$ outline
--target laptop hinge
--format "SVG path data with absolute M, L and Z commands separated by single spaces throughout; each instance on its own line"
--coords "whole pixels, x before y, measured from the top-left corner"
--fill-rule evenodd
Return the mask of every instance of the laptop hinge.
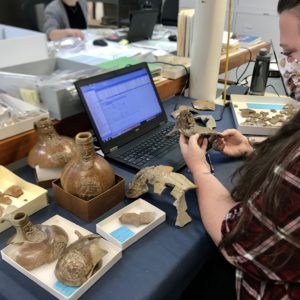
M 111 152 L 112 152 L 118 149 L 118 146 L 115 146 L 111 148 L 110 151 Z

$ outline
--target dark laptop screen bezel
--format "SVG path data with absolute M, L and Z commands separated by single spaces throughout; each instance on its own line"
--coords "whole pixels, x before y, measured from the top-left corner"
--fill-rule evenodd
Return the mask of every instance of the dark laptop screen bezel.
M 154 29 L 155 25 L 156 25 L 159 13 L 159 11 L 155 9 L 144 9 L 146 10 L 132 11 L 130 13 L 130 23 L 129 30 L 127 35 L 127 39 L 130 43 L 148 39 L 151 39 Z
M 101 148 L 105 155 L 107 154 L 121 146 L 122 146 L 149 131 L 155 128 L 168 121 L 168 119 L 157 91 L 147 64 L 145 63 L 138 63 L 140 64 L 132 65 L 127 67 L 87 78 L 79 80 L 74 83 L 78 93 L 80 99 L 83 105 L 91 123 Z M 147 122 L 143 123 L 129 131 L 108 141 L 104 142 L 101 138 L 99 131 L 94 120 L 94 118 L 86 102 L 83 94 L 81 88 L 90 84 L 109 79 L 142 69 L 146 69 L 155 93 L 156 97 L 161 109 L 161 113 L 152 119 Z M 141 101 L 143 101 L 143 97 L 141 94 Z

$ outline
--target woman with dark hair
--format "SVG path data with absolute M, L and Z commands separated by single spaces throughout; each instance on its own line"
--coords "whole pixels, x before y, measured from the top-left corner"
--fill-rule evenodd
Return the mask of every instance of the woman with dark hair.
M 211 173 L 205 157 L 208 141 L 199 135 L 195 135 L 188 139 L 181 135 L 180 145 L 183 156 L 198 188 L 197 195 L 201 217 L 207 231 L 226 259 L 236 267 L 236 289 L 237 299 L 245 300 L 256 299 L 267 300 L 300 299 L 300 125 L 300 110 L 294 117 L 280 128 L 277 133 L 253 147 L 247 138 L 235 129 L 225 130 L 222 135 L 213 141 L 213 147 L 224 154 L 234 157 L 246 155 L 245 163 L 235 173 L 235 186 L 230 193 Z M 278 4 L 278 11 L 280 15 L 280 43 L 284 53 L 289 59 L 300 60 L 300 1 L 290 0 L 280 0 Z
M 59 40 L 68 37 L 78 37 L 84 40 L 84 34 L 80 29 L 87 29 L 87 20 L 88 10 L 86 0 L 54 0 L 48 4 L 45 10 L 44 17 L 44 22 L 43 31 L 46 33 L 49 40 Z

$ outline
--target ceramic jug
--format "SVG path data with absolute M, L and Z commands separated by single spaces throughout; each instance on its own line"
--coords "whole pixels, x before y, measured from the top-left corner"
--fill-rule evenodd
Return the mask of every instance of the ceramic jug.
M 77 149 L 77 153 L 73 159 L 64 167 L 61 177 L 61 185 L 65 191 L 78 197 L 85 200 L 88 200 L 104 192 L 113 186 L 115 182 L 115 174 L 110 164 L 102 157 L 95 153 L 91 132 L 81 132 L 76 135 L 75 140 Z
M 28 157 L 28 164 L 32 167 L 38 166 L 42 168 L 56 168 L 63 167 L 75 154 L 76 150 L 75 143 L 73 139 L 65 136 L 59 135 L 56 131 L 51 120 L 48 118 L 42 118 L 36 122 L 35 122 L 34 126 L 38 136 L 38 141 L 34 147 L 30 151 Z

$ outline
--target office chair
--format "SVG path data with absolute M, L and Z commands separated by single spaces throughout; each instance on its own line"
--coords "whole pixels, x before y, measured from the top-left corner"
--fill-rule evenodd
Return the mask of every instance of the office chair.
M 179 9 L 179 0 L 165 0 L 164 3 L 162 11 L 161 20 L 162 24 L 165 25 L 173 26 L 177 26 L 178 13 Z
M 21 9 L 23 13 L 23 15 L 27 22 L 29 29 L 42 32 L 44 17 L 44 10 L 48 3 L 49 3 L 53 0 L 24 0 L 24 1 L 21 5 Z

